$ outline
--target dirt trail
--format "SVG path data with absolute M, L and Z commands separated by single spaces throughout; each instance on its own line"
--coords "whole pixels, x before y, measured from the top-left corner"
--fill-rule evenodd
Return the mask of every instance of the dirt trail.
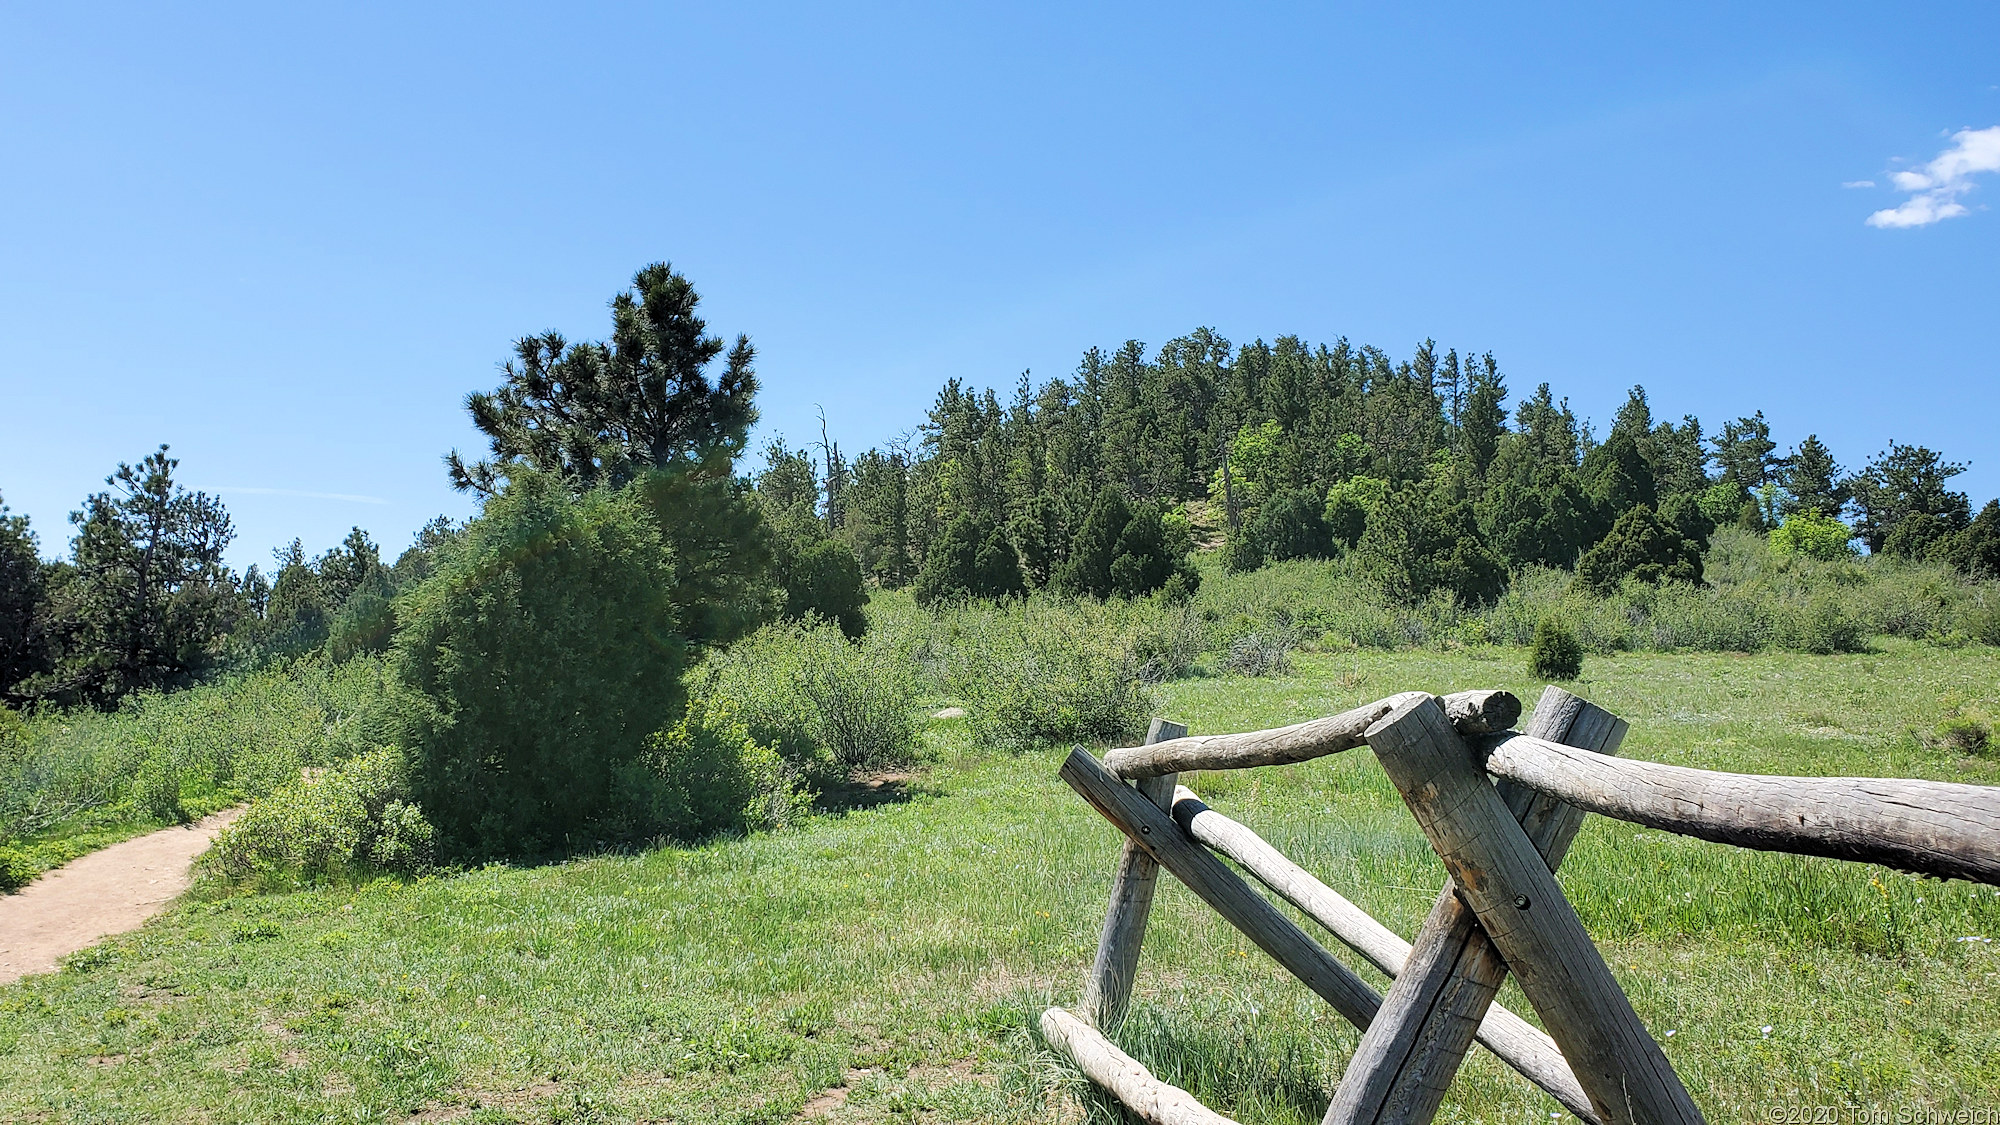
M 111 935 L 136 929 L 190 885 L 190 863 L 206 849 L 220 829 L 240 815 L 240 808 L 222 811 L 191 825 L 160 830 L 86 855 L 42 876 L 17 894 L 0 896 L 0 985 L 27 975 L 53 971 L 61 958 Z

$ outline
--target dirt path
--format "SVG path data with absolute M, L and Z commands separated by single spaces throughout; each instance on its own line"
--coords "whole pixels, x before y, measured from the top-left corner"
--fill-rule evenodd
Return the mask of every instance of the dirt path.
M 49 872 L 18 893 L 0 897 L 0 985 L 30 974 L 53 971 L 62 957 L 110 936 L 137 928 L 190 885 L 190 864 L 241 810 L 231 808 L 194 824 L 161 830 L 102 849 Z

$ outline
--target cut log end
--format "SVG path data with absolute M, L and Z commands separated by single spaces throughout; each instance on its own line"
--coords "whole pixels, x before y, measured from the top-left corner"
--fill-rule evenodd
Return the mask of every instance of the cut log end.
M 1512 727 L 1522 714 L 1522 703 L 1513 693 L 1502 690 L 1481 690 L 1455 693 L 1444 697 L 1445 711 L 1453 726 L 1462 735 L 1483 734 L 1506 730 Z

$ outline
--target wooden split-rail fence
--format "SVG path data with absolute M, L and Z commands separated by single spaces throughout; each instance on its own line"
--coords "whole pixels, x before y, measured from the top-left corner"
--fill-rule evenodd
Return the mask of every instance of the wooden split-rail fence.
M 1050 1007 L 1039 1020 L 1046 1041 L 1134 1114 L 1155 1125 L 1230 1125 L 1187 1092 L 1160 1080 L 1110 1041 L 1127 1008 L 1158 873 L 1164 868 L 1364 1033 L 1324 1116 L 1327 1125 L 1429 1122 L 1471 1045 L 1477 1041 L 1584 1121 L 1605 1125 L 1700 1122 L 1702 1116 L 1583 928 L 1554 876 L 1587 813 L 1743 847 L 1869 862 L 1927 875 L 2000 885 L 2000 788 L 1913 780 L 1752 776 L 1617 759 L 1627 723 L 1565 690 L 1548 688 L 1524 734 L 1512 731 L 1522 706 L 1509 692 L 1403 693 L 1343 714 L 1273 730 L 1192 738 L 1181 725 L 1156 719 L 1145 745 L 1109 750 L 1103 762 L 1077 748 L 1060 768 L 1063 779 L 1125 835 L 1102 936 L 1077 1012 Z M 1371 747 L 1450 874 L 1412 945 L 1176 781 L 1179 773 L 1297 763 L 1364 745 Z M 1394 980 L 1381 995 L 1217 857 L 1220 853 Z M 1548 1032 L 1495 1003 L 1497 991 L 1511 972 Z

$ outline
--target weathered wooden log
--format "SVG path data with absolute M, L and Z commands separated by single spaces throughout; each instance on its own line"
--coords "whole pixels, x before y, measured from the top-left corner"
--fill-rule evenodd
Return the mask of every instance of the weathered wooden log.
M 1248 828 L 1206 807 L 1185 785 L 1177 789 L 1173 811 L 1176 820 L 1190 836 L 1231 859 L 1392 978 L 1404 972 L 1412 950 L 1410 944 L 1277 851 Z M 1551 1037 L 1497 1003 L 1471 1019 L 1478 1041 L 1561 1103 L 1589 1121 L 1594 1121 L 1587 1099 Z M 1368 1027 L 1375 1028 L 1384 1017 L 1380 1011 Z
M 1473 911 L 1561 1049 L 1598 1118 L 1609 1125 L 1701 1122 L 1702 1118 L 1656 1042 L 1647 1031 L 1563 895 L 1546 862 L 1435 701 L 1427 698 L 1408 703 L 1369 729 L 1367 739 Z
M 1084 1074 L 1149 1125 L 1236 1125 L 1233 1121 L 1208 1109 L 1189 1093 L 1156 1078 L 1145 1066 L 1129 1056 L 1087 1023 L 1058 1007 L 1045 1010 L 1039 1021 L 1044 1040 L 1070 1057 Z
M 1450 693 L 1440 698 L 1448 719 L 1461 735 L 1490 733 L 1510 729 L 1522 713 L 1522 705 L 1518 697 L 1504 690 L 1491 689 Z
M 1198 770 L 1215 770 L 1298 763 L 1364 745 L 1364 733 L 1369 726 L 1402 704 L 1425 693 L 1406 692 L 1337 715 L 1275 729 L 1235 734 L 1178 738 L 1146 746 L 1111 749 L 1103 762 L 1116 775 L 1133 779 Z M 1462 732 L 1471 734 L 1505 730 L 1521 713 L 1520 701 L 1509 692 L 1488 690 L 1456 693 L 1444 698 L 1447 713 Z
M 1064 780 L 1123 833 L 1223 917 L 1356 1026 L 1364 1028 L 1379 1006 L 1380 996 L 1213 855 L 1185 835 L 1171 817 L 1107 770 L 1079 747 L 1071 752 L 1059 771 Z
M 1384 1006 L 1357 1046 L 1324 1119 L 1326 1125 L 1423 1125 L 1433 1119 L 1482 1022 L 1504 1010 L 1493 1003 L 1508 969 L 1449 878 L 1419 934 L 1406 968 L 1384 998 Z M 1548 687 L 1538 704 L 1531 729 L 1537 736 L 1608 754 L 1614 753 L 1627 728 L 1622 720 L 1558 688 Z M 1584 818 L 1582 812 L 1510 782 L 1501 782 L 1499 792 L 1553 872 L 1559 866 Z M 1561 1104 L 1587 1122 L 1597 1120 L 1585 1094 L 1564 1062 L 1562 1089 L 1544 1086 Z
M 1159 865 L 1142 849 L 1128 840 L 1123 845 L 1096 957 L 1085 983 L 1080 1009 L 1081 1017 L 1095 1027 L 1109 1031 L 1121 1024 L 1128 1005 L 1158 875 Z M 1174 793 L 1176 774 L 1139 780 L 1138 790 L 1161 809 L 1169 807 Z M 1147 736 L 1147 745 L 1186 735 L 1185 725 L 1155 717 Z
M 1190 837 L 1232 860 L 1282 898 L 1292 904 L 1390 977 L 1400 973 L 1411 949 L 1410 943 L 1296 864 L 1247 827 L 1210 808 L 1187 786 L 1178 786 L 1172 808 L 1174 819 Z
M 2000 787 L 1915 780 L 1841 777 L 1823 778 L 1731 774 L 1648 762 L 1608 758 L 1525 735 L 1502 734 L 1474 740 L 1489 773 L 1589 811 L 1650 827 L 1737 846 L 1874 863 L 1916 873 L 2000 885 Z

